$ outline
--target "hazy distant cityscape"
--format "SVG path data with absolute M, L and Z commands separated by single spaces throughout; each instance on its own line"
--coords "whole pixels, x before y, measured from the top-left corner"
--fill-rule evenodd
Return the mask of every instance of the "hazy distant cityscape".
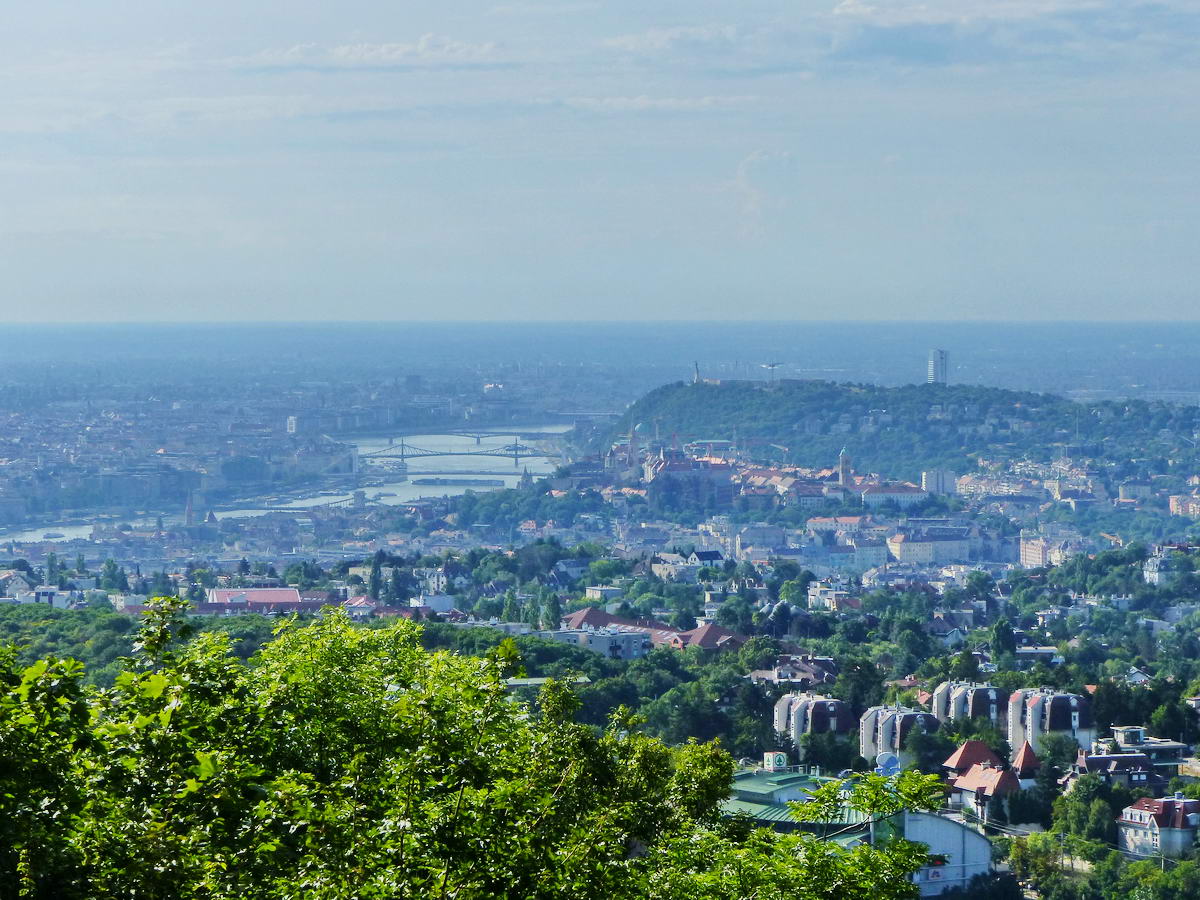
M 0 900 L 1200 900 L 1200 103 L 1200 5 L 1194 0 L 922 0 L 647 4 L 574 0 L 42 3 L 5 3 L 0 37 Z
M 422 622 L 424 643 L 469 655 L 511 639 L 526 672 L 509 690 L 576 672 L 581 721 L 599 727 L 621 706 L 638 710 L 647 732 L 673 745 L 716 738 L 739 759 L 719 814 L 776 830 L 793 816 L 788 804 L 861 771 L 928 773 L 945 802 L 906 812 L 905 831 L 954 863 L 924 860 L 910 875 L 922 893 L 1008 891 L 1029 875 L 1043 828 L 1076 842 L 1074 854 L 1176 862 L 1194 852 L 1200 730 L 1200 356 L 1190 329 L 1137 326 L 776 326 L 502 326 L 74 327 L 52 342 L 28 327 L 0 384 L 5 429 L 0 440 L 0 624 L 21 646 L 81 656 L 100 691 L 119 682 L 134 623 L 177 601 L 200 630 L 234 630 L 242 659 L 267 645 L 273 621 Z M 1175 823 L 1151 836 L 1145 822 Z
M 921 347 L 938 339 L 951 348 L 943 375 L 955 382 L 1059 393 L 1077 401 L 1128 398 L 1192 401 L 1200 398 L 1200 350 L 1188 329 L 1162 326 L 1041 326 L 779 325 L 687 324 L 676 326 L 471 325 L 355 326 L 75 326 L 50 337 L 30 325 L 12 351 L 0 391 L 7 414 L 0 479 L 0 526 L 9 537 L 33 538 L 39 526 L 52 535 L 118 519 L 195 525 L 212 512 L 270 508 L 340 491 L 343 501 L 358 489 L 375 498 L 401 464 L 364 448 L 367 437 L 440 445 L 468 434 L 495 432 L 491 446 L 519 444 L 522 432 L 542 435 L 520 458 L 443 456 L 414 470 L 420 478 L 449 480 L 445 490 L 405 491 L 407 498 L 442 496 L 488 485 L 454 484 L 456 469 L 512 487 L 524 468 L 540 476 L 581 451 L 580 443 L 611 425 L 638 396 L 662 383 L 695 377 L 738 380 L 815 379 L 895 385 L 920 381 L 933 372 Z M 1120 356 L 1120 368 L 1091 365 L 1103 356 Z M 121 347 L 120 356 L 93 351 L 99 347 Z M 549 431 L 573 432 L 547 439 Z

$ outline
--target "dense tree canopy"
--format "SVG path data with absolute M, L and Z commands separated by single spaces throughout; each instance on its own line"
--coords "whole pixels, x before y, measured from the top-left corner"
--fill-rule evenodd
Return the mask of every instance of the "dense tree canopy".
M 513 700 L 504 681 L 521 664 L 514 644 L 504 642 L 484 658 L 423 650 L 418 627 L 404 621 L 379 629 L 355 628 L 340 614 L 302 625 L 286 622 L 248 665 L 231 650 L 229 634 L 213 630 L 192 637 L 178 601 L 163 601 L 146 621 L 112 688 L 85 687 L 81 663 L 49 657 L 23 666 L 9 648 L 0 657 L 0 897 L 76 898 L 625 897 L 677 898 L 792 897 L 915 897 L 908 875 L 925 863 L 925 850 L 904 840 L 848 850 L 809 835 L 783 836 L 721 823 L 716 805 L 728 792 L 732 761 L 718 745 L 689 742 L 675 749 L 638 732 L 635 723 L 619 714 L 604 729 L 574 723 L 578 699 L 558 681 L 547 684 L 532 708 Z M 854 787 L 847 802 L 869 817 L 937 804 L 937 788 L 916 774 L 889 781 L 869 776 Z M 827 790 L 823 804 L 844 802 Z
M 1176 435 L 1190 436 L 1200 423 L 1197 407 L 1131 400 L 1083 405 L 1057 396 L 968 385 L 914 385 L 895 387 L 810 380 L 784 380 L 772 383 L 753 381 L 667 385 L 652 391 L 632 405 L 617 425 L 612 436 L 623 435 L 640 423 L 653 422 L 664 432 L 677 434 L 684 440 L 736 436 L 788 448 L 782 457 L 803 465 L 829 465 L 846 445 L 860 470 L 884 471 L 912 479 L 923 469 L 943 466 L 961 472 L 974 467 L 974 457 L 1046 459 L 1072 444 L 1088 455 L 1124 463 L 1123 476 L 1165 472 L 1168 457 L 1185 470 L 1197 461 L 1196 449 Z

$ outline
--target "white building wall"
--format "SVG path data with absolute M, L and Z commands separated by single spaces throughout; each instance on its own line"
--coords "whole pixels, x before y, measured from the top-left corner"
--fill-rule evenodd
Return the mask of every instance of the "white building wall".
M 922 896 L 935 896 L 951 888 L 964 887 L 972 878 L 991 871 L 991 845 L 987 838 L 961 823 L 932 814 L 907 812 L 904 821 L 904 831 L 906 839 L 928 845 L 930 853 L 946 857 L 946 864 L 941 866 L 925 866 L 913 876 Z

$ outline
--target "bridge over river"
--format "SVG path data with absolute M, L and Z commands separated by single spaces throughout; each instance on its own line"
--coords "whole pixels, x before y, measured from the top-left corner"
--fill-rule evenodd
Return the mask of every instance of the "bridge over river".
M 552 458 L 554 454 L 544 449 L 516 442 L 499 447 L 483 448 L 476 450 L 464 450 L 446 449 L 432 450 L 410 445 L 402 437 L 399 443 L 379 450 L 360 453 L 360 459 L 396 459 L 405 463 L 412 459 L 436 457 L 483 457 L 512 459 L 515 466 L 519 466 L 521 460 L 535 458 Z M 496 437 L 497 433 L 489 433 L 479 437 Z
M 448 436 L 472 438 L 478 446 L 484 439 L 509 438 L 516 440 L 535 441 L 554 440 L 564 438 L 565 431 L 518 430 L 487 430 L 483 431 L 464 429 L 449 429 L 436 432 L 436 436 Z M 402 432 L 393 435 L 402 439 L 414 435 L 427 436 L 435 434 L 428 429 Z

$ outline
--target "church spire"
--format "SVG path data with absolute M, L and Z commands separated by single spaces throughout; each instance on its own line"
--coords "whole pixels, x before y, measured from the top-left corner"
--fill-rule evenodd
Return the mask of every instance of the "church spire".
M 848 486 L 851 482 L 851 458 L 846 448 L 844 446 L 838 456 L 838 483 L 843 486 Z

